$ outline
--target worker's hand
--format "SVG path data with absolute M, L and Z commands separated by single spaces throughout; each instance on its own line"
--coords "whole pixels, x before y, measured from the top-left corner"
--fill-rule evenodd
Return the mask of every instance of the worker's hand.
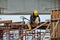
M 32 29 L 30 23 L 27 23 L 28 29 L 26 30 L 31 30 Z

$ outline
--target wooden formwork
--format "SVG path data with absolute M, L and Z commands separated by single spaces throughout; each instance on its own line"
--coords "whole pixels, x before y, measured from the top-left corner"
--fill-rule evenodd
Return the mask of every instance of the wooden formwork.
M 51 29 L 50 34 L 51 34 L 51 38 L 57 38 L 55 37 L 60 38 L 60 9 L 55 9 L 57 10 L 52 10 L 51 13 L 51 19 L 55 19 L 56 20 L 52 20 L 51 24 L 51 28 L 50 26 Z M 59 23 L 57 25 L 56 29 L 54 31 L 54 27 L 55 27 L 58 20 L 59 18 Z M 53 34 L 52 35 L 52 33 L 53 33 Z

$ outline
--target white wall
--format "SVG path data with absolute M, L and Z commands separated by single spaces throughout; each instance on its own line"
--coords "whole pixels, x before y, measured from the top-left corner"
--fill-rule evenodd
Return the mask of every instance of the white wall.
M 30 15 L 0 15 L 0 20 L 12 20 L 14 22 L 18 22 L 21 21 L 19 22 L 23 21 L 22 17 L 24 17 L 30 20 Z M 39 15 L 40 18 L 40 22 L 45 22 L 47 20 L 51 19 L 50 15 Z M 28 21 L 29 23 L 29 21 L 25 19 L 24 21 L 27 23 Z
M 55 0 L 8 0 L 8 6 L 7 10 L 4 11 L 10 13 L 20 12 L 18 13 L 22 12 L 31 13 L 34 11 L 32 10 L 38 9 L 40 13 L 49 13 L 49 9 L 54 8 L 55 7 L 55 4 L 58 4 L 58 1 L 56 0 L 56 3 L 54 2 Z M 57 8 L 58 5 L 56 5 Z

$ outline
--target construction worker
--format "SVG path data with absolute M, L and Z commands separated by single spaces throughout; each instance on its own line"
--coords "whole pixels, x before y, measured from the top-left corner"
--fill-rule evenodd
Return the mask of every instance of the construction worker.
M 31 29 L 36 27 L 40 22 L 40 19 L 38 10 L 34 10 L 33 13 L 34 14 L 30 16 L 30 23 L 28 23 L 28 27 L 30 31 Z
M 35 24 L 33 23 L 39 24 L 40 20 L 39 13 L 37 10 L 34 10 L 33 15 L 31 15 L 30 20 L 30 24 Z

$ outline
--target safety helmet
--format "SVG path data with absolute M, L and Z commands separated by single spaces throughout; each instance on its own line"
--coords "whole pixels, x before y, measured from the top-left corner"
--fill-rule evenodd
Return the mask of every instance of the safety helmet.
M 39 12 L 37 11 L 39 10 L 34 10 L 33 12 L 34 16 L 37 16 Z

